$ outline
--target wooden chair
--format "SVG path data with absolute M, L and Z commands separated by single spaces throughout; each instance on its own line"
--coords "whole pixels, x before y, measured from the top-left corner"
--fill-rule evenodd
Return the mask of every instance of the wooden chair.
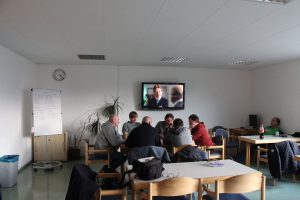
M 222 127 L 220 128 L 214 127 L 213 131 L 214 129 L 215 131 L 213 133 L 213 137 L 220 136 L 222 136 L 225 141 L 225 155 L 228 155 L 229 149 L 235 149 L 236 151 L 236 153 L 232 156 L 237 156 L 239 149 L 239 143 L 232 139 L 232 136 L 230 136 L 230 132 L 229 129 L 226 129 Z
M 263 173 L 253 173 L 255 174 L 250 174 L 235 176 L 221 181 L 217 180 L 215 180 L 215 191 L 212 191 L 205 186 L 203 184 L 203 189 L 201 193 L 199 194 L 200 195 L 202 200 L 202 195 L 203 191 L 207 191 L 206 192 L 209 196 L 214 198 L 214 200 L 222 200 L 222 197 L 228 199 L 244 199 L 246 198 L 242 194 L 258 190 L 262 191 L 261 192 L 260 199 L 265 200 L 265 193 L 266 177 L 261 174 Z M 200 179 L 201 184 L 205 183 L 205 179 Z
M 268 149 L 267 148 L 263 148 L 259 146 L 257 146 L 257 168 L 259 171 L 260 163 L 261 162 L 268 164 L 268 160 L 267 153 Z
M 208 152 L 208 160 L 222 159 L 223 161 L 225 158 L 225 139 L 221 138 L 220 141 L 221 141 L 220 143 L 222 144 L 219 144 L 207 147 L 206 146 L 204 147 L 199 147 L 203 150 L 204 150 Z
M 148 199 L 146 200 L 151 200 L 156 196 L 171 197 L 185 195 L 190 194 L 190 199 L 192 199 L 192 193 L 198 192 L 198 193 L 202 191 L 201 185 L 198 180 L 192 178 L 184 177 L 176 177 L 157 182 L 150 182 L 148 188 L 148 193 L 143 195 L 142 196 L 142 197 Z M 197 198 L 200 199 L 200 197 Z
M 110 199 L 105 197 L 109 197 L 116 196 L 121 196 L 121 198 L 119 199 L 126 200 L 126 193 L 127 193 L 126 189 L 119 189 L 105 190 L 101 190 L 101 189 L 96 192 L 96 200 L 100 200 L 102 199 L 107 200 L 105 199 L 109 200 Z M 118 178 L 119 180 L 121 179 L 121 175 L 118 173 L 99 173 L 97 177 L 98 179 L 105 178 Z M 113 198 L 114 200 L 116 199 L 114 198 Z
M 99 163 L 103 162 L 101 163 L 108 165 L 109 168 L 110 162 L 110 152 L 111 150 L 109 148 L 105 149 L 94 149 L 94 145 L 89 145 L 88 141 L 85 141 L 85 164 L 89 166 L 90 164 Z M 105 159 L 104 160 L 103 155 L 107 155 L 107 158 Z

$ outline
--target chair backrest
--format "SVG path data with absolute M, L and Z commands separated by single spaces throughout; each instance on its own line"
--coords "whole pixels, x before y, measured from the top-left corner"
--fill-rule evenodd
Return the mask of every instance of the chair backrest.
M 172 178 L 158 182 L 153 183 L 149 183 L 149 200 L 152 200 L 153 195 L 154 196 L 170 196 L 168 197 L 175 196 L 179 196 L 183 195 L 190 194 L 201 191 L 201 185 L 199 181 L 199 180 L 187 177 L 174 177 L 176 178 Z
M 228 131 L 224 129 L 219 128 L 219 130 L 218 128 L 215 132 L 215 136 L 221 136 L 225 139 L 227 140 L 229 136 Z
M 227 179 L 223 181 L 219 181 L 219 192 L 222 193 L 246 193 L 258 190 L 264 190 L 265 186 L 265 177 L 261 174 L 263 173 L 253 173 L 255 174 L 250 174 L 235 176 L 231 178 Z
M 265 200 L 265 189 L 266 179 L 261 172 L 257 173 L 242 175 L 235 176 L 225 180 L 220 181 L 218 180 L 215 181 L 215 192 L 209 192 L 212 194 L 209 194 L 214 196 L 215 200 L 219 200 L 219 194 L 222 193 L 228 193 L 235 194 L 246 193 L 259 190 L 261 191 L 261 200 Z M 203 184 L 203 180 L 199 180 L 202 182 Z
M 110 148 L 102 149 L 96 149 L 95 150 L 94 145 L 90 145 L 88 140 L 84 140 L 85 142 L 84 150 L 85 160 L 85 164 L 88 165 L 93 164 L 91 163 L 103 162 L 105 164 L 110 165 L 110 153 L 111 149 Z M 107 156 L 107 158 L 105 159 L 100 158 L 102 159 L 97 158 L 98 153 L 99 154 L 106 154 Z
M 221 129 L 225 130 L 227 129 L 222 126 L 216 126 L 212 128 L 212 132 L 216 132 L 217 129 Z
M 226 141 L 223 140 L 226 140 L 223 136 L 219 135 L 214 135 L 216 136 L 212 137 L 212 140 L 215 145 L 224 145 L 222 144 Z

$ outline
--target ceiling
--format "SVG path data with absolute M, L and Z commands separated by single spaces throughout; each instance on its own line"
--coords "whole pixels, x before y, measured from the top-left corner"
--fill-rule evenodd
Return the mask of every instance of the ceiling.
M 0 0 L 0 44 L 24 56 L 37 63 L 52 64 L 93 64 L 114 65 L 159 66 L 167 65 L 160 62 L 161 57 L 189 57 L 185 63 L 169 65 L 198 67 L 251 69 L 300 58 L 300 1 L 296 0 L 284 5 L 254 2 L 246 0 L 25 0 Z M 106 61 L 84 61 L 78 59 L 77 54 L 106 54 Z M 228 63 L 235 60 L 259 61 L 255 64 L 242 66 L 238 65 L 229 65 Z

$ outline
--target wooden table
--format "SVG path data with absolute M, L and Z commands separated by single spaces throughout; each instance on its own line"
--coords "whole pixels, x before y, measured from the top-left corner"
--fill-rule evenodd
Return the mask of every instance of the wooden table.
M 286 137 L 272 136 L 264 136 L 264 139 L 260 139 L 259 136 L 239 136 L 239 141 L 244 141 L 246 144 L 246 160 L 245 162 L 246 166 L 250 166 L 250 148 L 251 144 L 272 144 L 281 142 L 286 141 L 291 141 L 300 142 L 300 138 L 290 136 Z
M 239 175 L 249 174 L 256 173 L 262 173 L 258 171 L 236 162 L 232 160 L 220 160 L 219 162 L 225 165 L 218 167 L 213 167 L 209 166 L 209 163 L 205 161 L 197 162 L 173 163 L 168 163 L 163 166 L 165 169 L 161 178 L 155 180 L 149 181 L 145 181 L 138 179 L 134 179 L 133 184 L 133 193 L 132 198 L 135 200 L 137 191 L 141 189 L 146 189 L 150 182 L 157 182 L 166 179 L 176 177 L 189 177 L 197 179 L 204 178 L 206 183 L 214 183 L 215 180 L 224 180 L 231 177 Z M 214 160 L 209 162 L 215 162 Z
M 258 134 L 258 130 L 256 129 L 246 129 L 236 128 L 232 128 L 228 130 L 232 133 L 230 134 L 232 134 L 236 136 L 240 136 L 251 135 L 256 135 Z
M 299 161 L 300 163 L 300 155 L 296 155 L 294 158 L 295 161 Z

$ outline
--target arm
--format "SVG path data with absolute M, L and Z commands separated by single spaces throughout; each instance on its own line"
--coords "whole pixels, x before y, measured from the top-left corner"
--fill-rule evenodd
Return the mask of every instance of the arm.
M 132 135 L 135 135 L 135 131 L 133 130 L 126 140 L 125 143 L 125 144 L 128 148 L 132 148 L 133 146 L 133 138 L 134 136 Z
M 120 145 L 120 144 L 124 142 L 121 135 L 119 134 L 118 133 L 115 129 L 110 127 L 111 128 L 107 129 L 103 132 L 104 134 L 104 135 L 111 146 L 115 147 Z
M 158 122 L 155 127 L 156 132 L 160 135 L 161 133 L 162 135 L 161 130 L 161 122 Z
M 128 127 L 125 122 L 122 127 L 122 131 L 123 135 L 122 137 L 125 141 L 127 138 L 129 133 L 128 128 Z

